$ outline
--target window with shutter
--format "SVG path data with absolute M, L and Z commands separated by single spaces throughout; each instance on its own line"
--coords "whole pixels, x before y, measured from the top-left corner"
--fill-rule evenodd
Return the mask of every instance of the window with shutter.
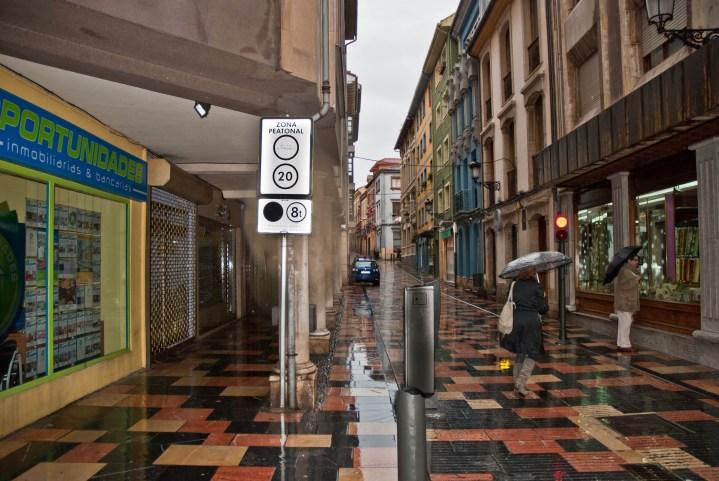
M 577 69 L 577 81 L 578 117 L 581 118 L 589 112 L 600 105 L 600 93 L 601 79 L 599 69 L 599 53 L 595 52 Z

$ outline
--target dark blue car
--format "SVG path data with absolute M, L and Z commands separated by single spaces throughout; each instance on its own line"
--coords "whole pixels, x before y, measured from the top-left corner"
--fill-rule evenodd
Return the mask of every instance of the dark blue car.
M 377 262 L 371 259 L 361 258 L 356 258 L 353 263 L 352 268 L 352 278 L 355 283 L 364 282 L 370 282 L 378 286 L 380 282 L 380 271 Z

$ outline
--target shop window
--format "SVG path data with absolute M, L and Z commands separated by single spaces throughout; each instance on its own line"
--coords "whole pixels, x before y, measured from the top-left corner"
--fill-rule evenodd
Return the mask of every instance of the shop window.
M 47 226 L 48 212 L 46 184 L 0 173 L 0 256 L 0 390 L 24 383 L 46 375 L 48 371 L 47 343 L 48 333 L 47 288 L 47 271 L 48 237 Z
M 638 244 L 643 246 L 640 269 L 642 277 L 642 295 L 649 298 L 673 302 L 700 303 L 700 266 L 697 182 L 695 181 L 666 189 L 638 196 L 637 201 L 636 239 Z
M 89 360 L 127 348 L 127 213 L 126 204 L 57 187 L 55 195 L 54 216 L 55 236 L 53 333 L 54 370 L 58 371 Z
M 578 250 L 579 256 L 577 264 L 578 276 L 578 286 L 580 290 L 597 292 L 612 293 L 612 285 L 603 285 L 602 283 L 607 265 L 614 253 L 612 202 L 592 208 L 580 210 L 578 214 Z

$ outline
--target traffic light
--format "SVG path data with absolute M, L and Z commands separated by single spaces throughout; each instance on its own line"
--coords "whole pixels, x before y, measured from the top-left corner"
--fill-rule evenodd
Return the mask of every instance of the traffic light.
M 568 239 L 569 232 L 568 231 L 569 223 L 568 218 L 564 214 L 558 213 L 555 217 L 554 223 L 555 237 L 556 241 L 564 241 Z

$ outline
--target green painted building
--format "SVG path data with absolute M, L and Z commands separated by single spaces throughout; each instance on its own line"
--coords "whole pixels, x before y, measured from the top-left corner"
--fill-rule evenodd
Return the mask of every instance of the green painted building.
M 434 190 L 433 210 L 434 226 L 434 256 L 435 276 L 453 283 L 455 274 L 455 253 L 453 224 L 454 220 L 453 183 L 451 156 L 453 142 L 451 136 L 452 117 L 449 113 L 449 100 L 448 83 L 458 56 L 458 47 L 456 41 L 450 35 L 454 14 L 438 22 L 425 63 L 424 72 L 431 72 L 430 83 L 432 106 L 432 125 L 431 129 L 433 154 L 431 167 L 432 183 Z

